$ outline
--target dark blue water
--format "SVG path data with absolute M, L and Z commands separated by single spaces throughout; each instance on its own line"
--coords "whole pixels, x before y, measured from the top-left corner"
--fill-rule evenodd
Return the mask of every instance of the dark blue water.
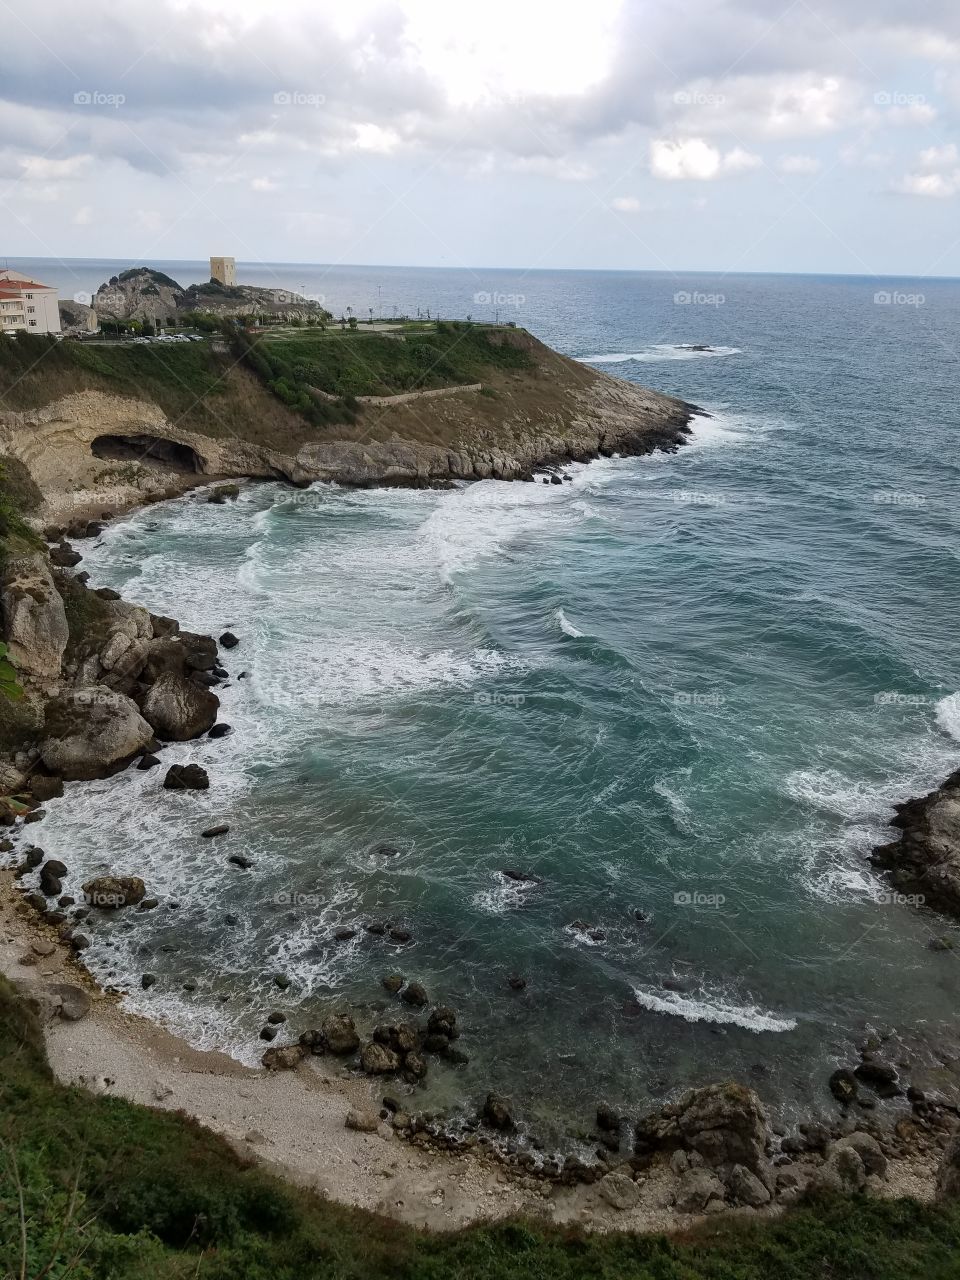
M 819 1106 L 827 1073 L 872 1029 L 899 1031 L 920 1059 L 955 1022 L 957 959 L 926 948 L 932 935 L 956 931 L 919 905 L 891 897 L 865 861 L 898 799 L 927 788 L 960 763 L 957 459 L 960 286 L 952 282 L 786 277 L 295 268 L 240 269 L 241 279 L 325 295 L 329 307 L 512 317 L 555 346 L 610 373 L 681 395 L 707 409 L 690 446 L 674 456 L 590 464 L 562 488 L 487 482 L 447 494 L 254 487 L 229 508 L 188 498 L 114 526 L 85 562 L 96 580 L 200 630 L 232 626 L 243 639 L 230 664 L 252 672 L 224 695 L 232 739 L 170 753 L 208 763 L 215 783 L 205 798 L 160 795 L 149 773 L 78 786 L 47 824 L 47 851 L 137 872 L 181 907 L 101 929 L 88 955 L 102 977 L 135 983 L 131 1000 L 206 1044 L 226 1044 L 250 1058 L 278 968 L 295 980 L 282 1002 L 295 1026 L 312 1025 L 329 1005 L 348 1001 L 372 1022 L 382 974 L 401 971 L 461 1011 L 470 1066 L 432 1071 L 426 1096 L 450 1104 L 502 1086 L 543 1126 L 561 1129 L 601 1096 L 640 1109 L 690 1083 L 747 1074 L 776 1105 Z M 253 855 L 257 866 L 243 877 L 195 834 L 211 818 L 231 822 L 230 849 Z M 403 923 L 415 940 L 397 948 L 362 931 L 373 918 Z M 90 291 L 111 269 L 100 263 L 76 273 Z M 135 988 L 142 968 L 160 975 L 149 994 Z M 538 877 L 523 887 L 501 875 L 507 867 Z M 396 859 L 370 852 L 383 839 L 401 849 Z M 361 929 L 347 944 L 331 940 L 343 924 Z M 41 277 L 60 283 L 51 264 L 30 264 Z M 510 991 L 509 974 L 527 978 L 525 992 Z

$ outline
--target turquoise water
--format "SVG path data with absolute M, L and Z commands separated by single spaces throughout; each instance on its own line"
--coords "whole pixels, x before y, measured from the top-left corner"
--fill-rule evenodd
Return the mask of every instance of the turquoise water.
M 642 1111 L 686 1084 L 746 1075 L 784 1111 L 823 1104 L 825 1075 L 872 1029 L 896 1029 L 922 1052 L 953 1032 L 957 957 L 927 950 L 930 935 L 957 931 L 926 910 L 891 898 L 864 860 L 899 799 L 927 788 L 960 763 L 956 382 L 960 287 L 952 283 L 797 278 L 505 273 L 488 289 L 525 295 L 516 317 L 548 342 L 611 373 L 679 394 L 710 410 L 679 454 L 574 466 L 564 487 L 487 482 L 445 493 L 247 486 L 236 505 L 211 506 L 195 495 L 113 524 L 83 561 L 94 579 L 197 630 L 238 633 L 223 701 L 231 738 L 169 748 L 164 759 L 206 763 L 213 787 L 202 797 L 162 793 L 157 772 L 74 786 L 44 823 L 44 848 L 85 872 L 103 866 L 144 875 L 162 908 L 96 927 L 89 963 L 101 977 L 130 990 L 129 1005 L 253 1062 L 265 1012 L 282 1007 L 298 1032 L 339 1001 L 373 1024 L 383 973 L 402 972 L 460 1011 L 469 1067 L 433 1067 L 422 1103 L 453 1105 L 503 1087 L 547 1134 L 588 1118 L 598 1097 Z M 477 284 L 469 273 L 396 273 L 395 293 L 452 309 Z M 339 268 L 338 286 L 357 308 L 386 272 Z M 406 926 L 414 940 L 403 947 L 364 932 L 373 919 Z M 923 304 L 873 302 L 876 291 L 924 294 Z M 672 301 L 677 290 L 724 296 L 716 305 Z M 197 839 L 212 819 L 232 824 L 222 842 Z M 226 863 L 230 851 L 256 860 L 246 873 Z M 720 353 L 679 351 L 676 344 L 706 342 Z M 282 996 L 270 982 L 282 970 L 293 982 Z M 149 993 L 138 990 L 142 970 L 159 975 Z M 501 875 L 507 868 L 538 877 L 522 884 Z M 347 943 L 331 938 L 344 925 L 359 930 Z M 511 973 L 528 979 L 523 993 L 507 987 Z

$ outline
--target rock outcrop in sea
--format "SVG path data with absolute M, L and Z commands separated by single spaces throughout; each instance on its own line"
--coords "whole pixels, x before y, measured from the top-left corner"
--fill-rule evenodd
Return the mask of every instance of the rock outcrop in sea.
M 899 892 L 917 897 L 923 905 L 955 917 L 960 917 L 960 769 L 948 777 L 941 786 L 926 795 L 895 806 L 896 814 L 890 823 L 902 831 L 898 839 L 874 849 L 872 859 L 875 866 L 887 872 L 892 883 Z

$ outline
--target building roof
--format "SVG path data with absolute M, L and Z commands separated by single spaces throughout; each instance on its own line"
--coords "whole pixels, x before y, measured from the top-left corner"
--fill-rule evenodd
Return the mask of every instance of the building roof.
M 50 290 L 54 287 L 30 280 L 18 277 L 13 277 L 8 275 L 5 269 L 0 269 L 0 282 L 6 287 L 19 290 L 29 290 L 33 289 L 44 290 Z

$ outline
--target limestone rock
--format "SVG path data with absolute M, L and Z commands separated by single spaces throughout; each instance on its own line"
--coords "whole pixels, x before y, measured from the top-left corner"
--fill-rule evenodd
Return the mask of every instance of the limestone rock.
M 356 1052 L 360 1044 L 360 1040 L 353 1019 L 347 1014 L 335 1014 L 324 1020 L 320 1028 L 325 1045 L 330 1052 L 339 1055 L 344 1055 Z
M 47 704 L 41 757 L 47 770 L 68 780 L 87 780 L 109 776 L 121 769 L 143 750 L 153 737 L 153 731 L 131 699 L 102 685 L 82 689 L 53 700 Z
M 220 701 L 211 691 L 174 672 L 167 672 L 160 675 L 144 697 L 142 703 L 143 716 L 161 740 L 184 741 L 198 737 L 208 731 L 216 721 Z
M 41 552 L 33 554 L 13 559 L 4 567 L 0 584 L 0 605 L 2 609 L 2 632 L 8 645 L 10 659 L 20 673 L 48 679 L 59 677 L 63 655 L 70 637 L 63 600 L 56 589 L 47 560 Z
M 137 877 L 106 875 L 89 880 L 83 884 L 83 891 L 89 905 L 105 909 L 116 909 L 126 906 L 133 906 L 139 904 L 145 896 L 146 890 L 143 880 Z
M 619 1211 L 626 1211 L 635 1207 L 639 1200 L 639 1189 L 634 1181 L 624 1173 L 613 1171 L 604 1176 L 598 1184 L 599 1193 L 610 1206 Z

